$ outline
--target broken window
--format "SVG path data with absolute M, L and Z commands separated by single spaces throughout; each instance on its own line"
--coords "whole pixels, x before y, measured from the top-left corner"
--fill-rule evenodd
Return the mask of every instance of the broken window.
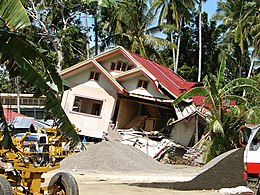
M 72 111 L 82 113 L 98 116 L 100 116 L 103 103 L 103 101 L 94 99 L 87 98 L 85 97 L 75 96 L 75 98 L 73 106 Z
M 90 75 L 89 80 L 93 80 L 98 81 L 99 79 L 99 77 L 100 73 L 98 72 L 91 72 Z
M 148 81 L 143 80 L 139 80 L 138 83 L 138 88 L 142 88 L 147 89 L 148 85 Z

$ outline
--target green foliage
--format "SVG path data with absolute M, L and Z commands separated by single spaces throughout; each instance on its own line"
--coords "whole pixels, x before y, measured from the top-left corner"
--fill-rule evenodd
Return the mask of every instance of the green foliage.
M 15 31 L 16 31 L 30 25 L 31 24 L 29 19 L 23 6 L 22 5 L 20 0 L 14 0 L 10 1 L 6 0 L 1 0 L 0 3 L 0 17 L 5 23 L 7 27 Z
M 198 67 L 198 54 L 199 56 L 198 43 L 199 39 L 198 34 L 198 15 L 194 13 L 190 25 L 187 25 L 182 28 L 181 44 L 179 61 L 178 72 L 182 77 L 189 81 L 197 81 Z M 218 60 L 219 50 L 217 46 L 219 37 L 221 32 L 217 27 L 216 22 L 212 21 L 208 21 L 208 16 L 206 13 L 202 13 L 202 41 L 203 45 L 202 52 L 202 77 L 206 76 L 208 73 L 215 74 L 217 73 L 216 63 Z M 162 57 L 165 59 L 167 65 L 173 70 L 173 66 L 172 53 L 171 48 L 165 47 L 164 51 L 161 52 Z
M 0 68 L 0 91 L 3 93 L 13 92 L 11 91 L 12 89 L 12 82 L 10 82 L 9 75 L 8 75 L 6 70 Z
M 226 61 L 221 54 L 221 62 L 218 74 L 218 76 L 210 75 L 203 78 L 204 87 L 196 87 L 184 93 L 176 99 L 173 103 L 175 105 L 181 102 L 182 100 L 190 98 L 190 97 L 199 95 L 204 97 L 204 105 L 209 108 L 211 114 L 209 117 L 210 121 L 208 126 L 211 133 L 211 140 L 206 142 L 205 145 L 204 159 L 207 162 L 218 155 L 231 149 L 237 147 L 237 133 L 238 127 L 244 123 L 254 119 L 254 122 L 259 122 L 259 116 L 257 116 L 257 111 L 255 107 L 251 105 L 246 97 L 242 96 L 243 92 L 253 93 L 259 96 L 260 92 L 259 88 L 256 87 L 256 81 L 251 79 L 243 78 L 238 78 L 231 81 L 225 84 L 225 73 Z M 237 106 L 231 106 L 232 102 L 235 101 Z
M 220 41 L 219 48 L 223 51 L 225 51 L 228 57 L 229 65 L 228 67 L 230 75 L 228 76 L 231 80 L 238 77 L 244 77 L 247 75 L 250 65 L 250 60 L 248 51 L 250 47 L 253 49 L 253 55 L 256 56 L 259 50 L 259 45 L 254 43 L 259 42 L 259 37 L 255 38 L 259 32 L 259 28 L 257 27 L 259 24 L 259 2 L 253 0 L 249 1 L 237 0 L 228 0 L 219 2 L 218 1 L 217 13 L 213 17 L 213 19 L 220 22 L 219 28 L 223 33 L 222 39 Z M 234 66 L 238 68 L 234 69 Z
M 250 103 L 254 109 L 254 112 L 250 111 L 249 112 L 248 118 L 248 122 L 254 124 L 259 124 L 260 122 L 260 95 L 259 93 L 249 92 L 250 93 L 246 93 L 245 95 Z M 260 73 L 259 73 L 251 79 L 255 80 L 254 87 L 260 90 Z
M 154 15 L 148 11 L 148 5 L 143 1 L 120 1 L 116 7 L 108 8 L 106 13 L 108 14 L 103 20 L 105 24 L 104 31 L 106 35 L 101 48 L 105 49 L 104 48 L 108 45 L 120 45 L 131 51 L 148 58 L 159 62 L 164 63 L 164 59 L 160 56 L 158 51 L 165 45 L 172 45 L 170 42 L 154 35 L 155 32 L 158 32 L 159 28 L 149 28 L 154 19 Z
M 47 0 L 41 1 L 32 1 L 22 0 L 29 14 L 32 24 L 31 28 L 26 29 L 22 32 L 24 36 L 38 47 L 45 50 L 45 55 L 48 55 L 51 59 L 51 61 L 59 66 L 60 69 L 63 69 L 73 65 L 78 62 L 86 59 L 86 52 L 85 50 L 87 41 L 85 35 L 85 29 L 84 22 L 81 15 L 85 12 L 86 8 L 81 2 L 81 0 L 67 1 L 51 1 Z
M 2 43 L 0 46 L 0 63 L 5 65 L 6 69 L 9 73 L 11 78 L 12 77 L 20 76 L 22 80 L 26 81 L 29 84 L 36 87 L 38 90 L 37 92 L 46 96 L 46 109 L 48 113 L 50 113 L 53 118 L 57 120 L 58 128 L 62 132 L 64 133 L 64 136 L 71 138 L 72 144 L 77 143 L 79 139 L 75 130 L 73 126 L 70 122 L 64 111 L 61 106 L 60 96 L 63 92 L 64 88 L 64 83 L 57 71 L 56 67 L 51 64 L 49 60 L 38 50 L 29 42 L 24 39 L 24 37 L 16 33 L 12 33 L 8 31 L 4 30 L 0 30 L 0 42 Z M 2 105 L 0 101 L 0 121 L 3 125 L 4 132 L 4 136 L 3 143 L 9 143 L 7 148 L 13 147 L 10 137 L 8 128 L 3 112 Z M 24 22 L 24 24 L 16 23 L 11 28 L 16 29 L 28 23 Z M 14 13 L 16 11 L 16 7 L 12 7 L 9 11 Z M 18 9 L 24 11 L 21 13 L 21 17 L 27 13 L 23 9 Z M 5 3 L 12 5 L 11 0 Z M 18 5 L 22 6 L 21 4 Z

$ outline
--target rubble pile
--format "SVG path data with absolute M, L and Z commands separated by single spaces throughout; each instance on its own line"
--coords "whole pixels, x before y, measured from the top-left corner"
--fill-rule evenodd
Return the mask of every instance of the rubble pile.
M 74 154 L 61 161 L 61 169 L 66 170 L 83 170 L 104 171 L 108 172 L 139 171 L 158 171 L 156 170 L 165 171 L 173 170 L 165 165 L 158 162 L 141 151 L 133 146 L 125 144 L 115 141 L 105 141 L 89 146 L 87 149 L 76 154 Z
M 161 134 L 156 134 L 156 132 L 147 132 L 139 130 L 130 129 L 128 130 L 118 130 L 119 135 L 120 133 L 121 139 L 121 143 L 135 146 L 137 148 L 151 157 L 154 158 L 158 157 L 163 150 L 163 149 L 171 147 L 182 148 L 184 147 L 169 139 L 167 139 L 162 136 L 159 135 Z
M 218 190 L 222 188 L 230 188 L 240 186 L 245 186 L 246 184 L 243 178 L 243 156 L 244 148 L 239 149 L 234 151 L 235 152 L 230 153 L 221 160 L 210 166 L 210 168 L 206 163 L 207 169 L 203 172 L 190 181 L 183 182 L 165 183 L 158 183 L 134 184 L 140 187 L 163 188 L 173 189 L 180 190 Z
M 146 154 L 155 159 L 165 164 L 183 165 L 196 166 L 203 166 L 202 151 L 201 149 L 192 150 L 185 146 L 181 145 L 170 139 L 165 138 L 157 132 L 146 132 L 139 129 L 129 129 L 125 130 L 125 129 L 121 130 L 117 130 L 121 143 L 130 145 L 134 146 Z

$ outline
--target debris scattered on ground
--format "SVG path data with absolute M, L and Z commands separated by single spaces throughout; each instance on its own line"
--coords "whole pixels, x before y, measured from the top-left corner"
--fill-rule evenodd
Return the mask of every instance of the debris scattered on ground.
M 168 139 L 163 136 L 158 132 L 147 132 L 140 129 L 117 129 L 118 134 L 120 138 L 121 143 L 130 145 L 134 146 L 146 154 L 155 159 L 165 164 L 183 165 L 196 166 L 203 166 L 203 161 L 200 148 L 196 148 L 196 149 L 185 147 L 175 142 L 174 140 Z
M 244 186 L 237 186 L 239 187 L 231 188 L 221 188 L 219 191 L 219 193 L 227 195 L 230 194 L 234 195 L 236 194 L 240 194 L 240 195 L 244 194 L 248 195 L 253 194 L 253 191 L 250 189 Z
M 134 184 L 140 187 L 162 188 L 166 188 L 180 190 L 218 190 L 222 188 L 231 188 L 239 186 L 247 186 L 243 178 L 243 156 L 244 148 L 239 148 L 241 149 L 234 150 L 232 153 L 228 152 L 229 154 L 224 158 L 218 162 L 217 162 L 211 167 L 207 167 L 207 169 L 203 172 L 190 181 L 184 182 L 164 183 L 160 183 Z

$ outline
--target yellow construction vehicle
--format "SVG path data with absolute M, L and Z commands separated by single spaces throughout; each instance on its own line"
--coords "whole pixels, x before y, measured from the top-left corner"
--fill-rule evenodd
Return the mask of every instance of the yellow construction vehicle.
M 46 134 L 48 138 L 48 142 L 51 146 L 50 147 L 50 151 L 53 157 L 54 156 L 57 160 L 58 161 L 60 161 L 69 155 L 73 153 L 80 151 L 75 148 L 71 148 L 67 140 L 65 140 L 56 128 L 43 128 L 38 130 L 38 133 Z M 76 127 L 75 130 L 77 131 Z
M 19 147 L 12 147 L 8 149 L 5 148 L 2 143 L 6 140 L 1 135 L 4 132 L 0 132 L 0 194 L 3 195 L 12 195 L 10 194 L 19 195 L 79 195 L 79 189 L 77 183 L 75 179 L 71 174 L 64 172 L 56 173 L 51 179 L 48 186 L 43 187 L 42 184 L 45 180 L 42 176 L 42 174 L 58 168 L 60 167 L 60 163 L 56 161 L 55 157 L 51 153 L 50 148 L 50 144 L 44 143 L 44 139 L 40 136 L 36 139 L 38 135 L 27 133 L 13 138 L 13 143 L 20 144 Z M 36 142 L 38 138 L 39 142 Z

